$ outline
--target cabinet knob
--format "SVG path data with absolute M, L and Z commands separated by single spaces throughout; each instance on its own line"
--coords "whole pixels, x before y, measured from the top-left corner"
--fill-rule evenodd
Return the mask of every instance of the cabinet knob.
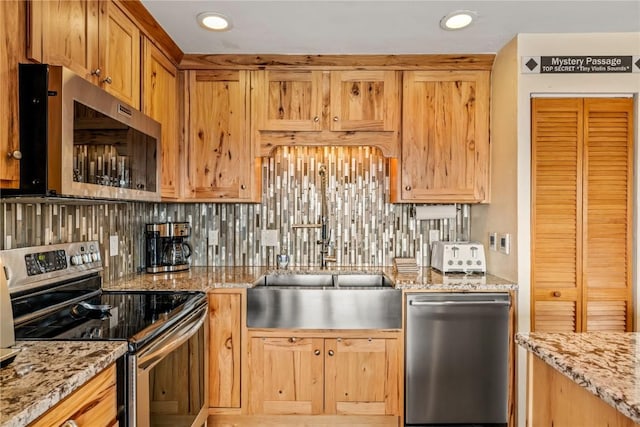
M 557 291 L 555 291 L 551 294 L 555 297 L 559 297 L 561 296 L 561 292 Z
M 112 84 L 112 78 L 109 76 L 106 77 L 106 78 L 102 80 L 102 82 L 108 84 Z
M 21 151 L 17 150 L 8 153 L 8 157 L 17 160 L 21 160 L 22 156 L 22 155 Z
M 241 183 L 240 187 L 243 191 L 244 190 L 246 189 L 246 185 L 242 184 Z
M 333 119 L 334 122 L 337 122 L 339 120 L 338 116 L 334 116 Z
M 314 352 L 315 355 L 317 356 L 321 354 L 321 351 L 318 349 L 317 348 Z
M 317 123 L 318 121 L 319 123 L 320 118 L 319 120 L 319 116 L 315 116 L 313 119 L 313 121 Z
M 61 427 L 78 427 L 78 425 L 76 421 L 72 419 L 71 419 L 64 422 Z
M 329 356 L 333 356 L 334 355 L 334 351 L 333 350 L 329 350 L 328 353 Z
M 406 192 L 407 191 L 411 191 L 412 187 L 408 185 L 405 187 Z
M 293 343 L 297 342 L 297 339 L 294 337 L 290 337 L 288 341 L 291 343 Z
M 91 71 L 91 75 L 94 75 L 99 77 L 101 74 L 101 69 L 97 68 L 97 69 Z

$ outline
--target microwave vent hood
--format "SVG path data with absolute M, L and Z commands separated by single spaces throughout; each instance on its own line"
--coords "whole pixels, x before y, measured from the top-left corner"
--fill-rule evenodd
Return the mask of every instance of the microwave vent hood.
M 0 194 L 3 201 L 15 198 L 48 201 L 52 198 L 61 197 L 68 201 L 83 199 L 100 200 L 119 200 L 160 201 L 160 124 L 64 67 L 44 64 L 19 64 L 19 104 L 20 126 L 20 186 L 16 189 L 1 189 Z

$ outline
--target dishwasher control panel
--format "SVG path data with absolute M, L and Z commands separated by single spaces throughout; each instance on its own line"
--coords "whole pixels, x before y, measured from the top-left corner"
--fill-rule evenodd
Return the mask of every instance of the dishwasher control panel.
M 454 242 L 442 241 L 437 241 L 433 243 L 431 258 L 431 267 L 436 269 L 444 273 L 486 273 L 486 263 L 484 247 L 482 243 L 465 241 Z

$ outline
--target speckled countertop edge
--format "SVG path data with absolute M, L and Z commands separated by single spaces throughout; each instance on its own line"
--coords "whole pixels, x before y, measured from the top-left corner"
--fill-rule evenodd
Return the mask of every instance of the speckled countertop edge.
M 268 273 L 287 274 L 315 274 L 320 273 L 343 274 L 376 274 L 381 273 L 387 275 L 395 284 L 395 288 L 410 291 L 414 290 L 469 291 L 508 291 L 517 290 L 518 286 L 513 282 L 490 274 L 482 275 L 472 275 L 456 274 L 444 275 L 429 268 L 420 269 L 417 275 L 410 276 L 397 274 L 392 267 L 339 267 L 328 270 L 322 270 L 317 267 L 296 267 L 285 270 L 279 270 L 267 267 L 192 267 L 189 271 L 174 273 L 147 274 L 143 273 L 131 275 L 103 285 L 106 290 L 194 290 L 205 291 L 223 288 L 252 288 L 260 277 Z
M 108 341 L 92 342 L 67 341 L 63 342 L 41 341 L 18 341 L 14 347 L 21 349 L 13 362 L 0 370 L 0 427 L 21 427 L 29 424 L 76 390 L 127 352 L 127 346 L 125 342 Z
M 586 332 L 584 333 L 517 333 L 516 338 L 517 343 L 543 360 L 559 372 L 612 406 L 635 422 L 640 424 L 640 333 L 608 333 Z

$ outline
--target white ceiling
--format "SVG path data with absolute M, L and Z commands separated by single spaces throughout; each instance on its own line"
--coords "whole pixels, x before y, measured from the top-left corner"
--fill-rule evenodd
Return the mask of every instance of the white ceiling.
M 308 0 L 304 1 L 240 0 L 221 1 L 165 0 L 142 0 L 143 4 L 185 53 L 235 54 L 393 54 L 476 53 L 495 53 L 518 33 L 582 33 L 605 32 L 640 32 L 640 0 L 630 1 L 552 1 L 546 0 L 518 1 L 514 0 L 492 1 L 469 0 L 465 1 L 367 1 L 363 0 L 335 1 Z M 460 9 L 472 10 L 478 14 L 477 20 L 468 28 L 460 31 L 444 31 L 439 26 L 439 21 L 445 14 Z M 230 17 L 234 26 L 230 32 L 212 32 L 202 29 L 196 22 L 196 15 L 204 11 L 215 11 Z

